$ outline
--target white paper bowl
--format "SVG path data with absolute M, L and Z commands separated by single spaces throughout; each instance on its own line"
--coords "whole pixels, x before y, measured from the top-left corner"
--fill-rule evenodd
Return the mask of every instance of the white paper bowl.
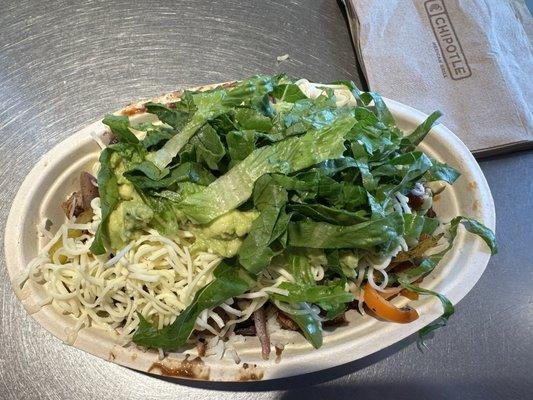
M 419 311 L 420 319 L 405 325 L 382 322 L 372 318 L 351 314 L 349 324 L 326 333 L 323 347 L 315 351 L 300 335 L 295 335 L 295 342 L 286 347 L 279 363 L 261 358 L 260 346 L 257 338 L 250 338 L 237 349 L 242 360 L 239 365 L 229 358 L 217 360 L 210 357 L 190 363 L 184 362 L 181 354 L 170 355 L 159 365 L 157 351 L 142 351 L 135 346 L 121 347 L 103 330 L 96 328 L 83 328 L 72 346 L 102 358 L 137 370 L 178 377 L 229 381 L 281 378 L 316 371 L 350 362 L 380 350 L 412 334 L 441 315 L 442 309 L 440 302 L 433 297 L 421 296 L 420 300 L 409 303 Z M 67 195 L 77 189 L 79 173 L 97 160 L 99 148 L 91 136 L 91 132 L 100 135 L 104 130 L 102 123 L 97 122 L 68 138 L 43 156 L 24 181 L 13 203 L 7 222 L 5 234 L 5 252 L 8 271 L 16 294 L 29 314 L 57 338 L 66 341 L 75 323 L 74 317 L 59 314 L 49 305 L 41 306 L 46 295 L 40 285 L 28 281 L 21 289 L 20 280 L 28 262 L 35 257 L 43 244 L 39 238 L 36 227 L 43 217 L 49 218 L 57 228 L 63 221 L 64 217 L 59 205 Z M 463 143 L 443 125 L 437 125 L 419 147 L 432 157 L 456 167 L 463 174 L 453 186 L 446 189 L 435 206 L 439 218 L 445 222 L 457 215 L 474 217 L 493 230 L 495 226 L 495 214 L 493 200 L 487 183 L 477 163 Z M 453 249 L 430 275 L 424 279 L 422 286 L 444 294 L 455 304 L 469 292 L 482 274 L 490 257 L 489 250 L 479 238 L 460 229 Z M 425 119 L 426 115 L 395 101 L 385 100 L 401 129 L 410 131 Z M 409 301 L 404 298 L 398 298 L 393 301 L 401 306 Z M 172 100 L 172 94 L 156 100 Z M 454 330 L 453 319 L 447 330 Z M 131 118 L 147 118 L 138 114 Z

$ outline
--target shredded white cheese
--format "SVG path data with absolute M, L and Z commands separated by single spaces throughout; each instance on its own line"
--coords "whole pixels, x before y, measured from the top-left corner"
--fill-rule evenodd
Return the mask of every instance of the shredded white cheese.
M 94 213 L 93 221 L 86 224 L 64 223 L 44 247 L 38 257 L 28 264 L 27 278 L 43 284 L 49 296 L 51 305 L 60 312 L 70 314 L 80 320 L 76 326 L 78 330 L 84 326 L 98 326 L 113 332 L 128 341 L 138 325 L 137 312 L 160 328 L 173 322 L 177 315 L 190 304 L 197 290 L 213 280 L 212 272 L 221 259 L 218 255 L 201 252 L 192 257 L 186 244 L 178 238 L 169 239 L 152 230 L 130 243 L 110 259 L 92 254 L 89 249 L 101 215 L 98 198 L 92 202 Z M 221 329 L 224 325 L 222 319 L 211 311 L 210 316 Z M 69 339 L 75 340 L 75 332 L 70 332 Z M 72 237 L 74 231 L 78 232 L 77 237 Z

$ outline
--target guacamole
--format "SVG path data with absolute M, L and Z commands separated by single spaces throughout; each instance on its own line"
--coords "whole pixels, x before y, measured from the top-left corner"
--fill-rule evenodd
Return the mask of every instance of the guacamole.
M 244 237 L 250 230 L 253 222 L 259 215 L 259 211 L 244 211 L 232 210 L 214 220 L 210 223 L 193 229 L 196 239 L 192 249 L 194 251 L 205 251 L 210 250 L 226 258 L 232 257 L 236 255 L 242 243 Z
M 108 229 L 110 244 L 112 249 L 117 250 L 122 248 L 130 241 L 140 235 L 140 229 L 146 227 L 152 219 L 154 215 L 152 209 L 143 202 L 141 198 L 132 185 L 123 175 L 127 168 L 123 160 L 118 154 L 114 153 L 111 157 L 111 165 L 115 168 L 115 172 L 117 179 L 120 201 L 117 207 L 111 213 L 109 217 Z

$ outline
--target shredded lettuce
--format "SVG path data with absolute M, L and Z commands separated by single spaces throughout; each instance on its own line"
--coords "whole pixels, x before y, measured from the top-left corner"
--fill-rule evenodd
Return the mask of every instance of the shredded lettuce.
M 360 91 L 352 82 L 340 81 L 333 87 L 326 87 L 314 98 L 307 98 L 298 81 L 285 75 L 271 76 L 260 75 L 234 84 L 205 91 L 185 91 L 177 102 L 171 104 L 145 103 L 145 109 L 160 121 L 131 126 L 127 116 L 107 115 L 104 120 L 120 143 L 108 146 L 101 154 L 98 182 L 102 208 L 102 220 L 91 248 L 95 255 L 112 251 L 109 234 L 121 229 L 112 211 L 122 209 L 124 204 L 144 210 L 143 227 L 153 228 L 168 236 L 178 235 L 184 224 L 196 235 L 191 251 L 209 249 L 226 259 L 215 269 L 215 279 L 198 292 L 192 304 L 170 325 L 158 330 L 142 317 L 133 339 L 138 345 L 174 350 L 184 345 L 193 330 L 195 321 L 200 313 L 249 290 L 273 263 L 282 263 L 295 280 L 279 283 L 283 292 L 270 294 L 271 303 L 278 306 L 293 320 L 310 343 L 317 348 L 322 345 L 322 321 L 334 318 L 345 311 L 353 296 L 346 288 L 356 277 L 360 260 L 377 257 L 386 261 L 393 257 L 388 273 L 389 287 L 399 285 L 414 292 L 437 296 L 445 308 L 442 318 L 422 330 L 421 335 L 445 324 L 454 308 L 444 296 L 412 283 L 432 272 L 452 246 L 460 225 L 483 239 L 493 254 L 497 251 L 494 234 L 477 220 L 460 216 L 450 222 L 446 235 L 436 233 L 440 222 L 428 210 L 431 193 L 420 193 L 420 185 L 434 181 L 452 184 L 461 176 L 455 168 L 432 158 L 417 148 L 441 115 L 437 110 L 410 134 L 401 132 L 382 98 L 377 93 Z M 235 228 L 210 237 L 213 224 L 233 220 Z M 353 100 L 338 106 L 335 96 L 339 89 Z M 444 239 L 446 249 L 428 256 L 428 252 Z M 319 262 L 325 277 L 316 282 L 313 275 Z M 427 206 L 417 209 L 416 196 Z M 247 219 L 231 218 L 235 215 L 253 216 Z
M 270 77 L 257 76 L 249 79 L 241 83 L 233 89 L 228 91 L 218 88 L 209 91 L 193 93 L 192 100 L 196 107 L 196 111 L 181 131 L 165 143 L 165 145 L 150 157 L 151 161 L 160 169 L 166 168 L 170 164 L 172 160 L 205 123 L 227 112 L 233 107 L 237 106 L 247 101 L 252 102 L 259 96 L 259 98 L 272 91 L 272 83 Z
M 287 174 L 304 169 L 328 159 L 340 157 L 344 150 L 344 137 L 356 121 L 350 117 L 344 117 L 317 131 L 311 131 L 300 137 L 289 138 L 275 144 L 257 149 L 227 173 L 208 186 L 205 190 L 185 198 L 180 207 L 188 217 L 199 223 L 206 223 L 223 214 L 241 205 L 251 196 L 255 182 L 264 174 L 273 173 L 282 173 Z

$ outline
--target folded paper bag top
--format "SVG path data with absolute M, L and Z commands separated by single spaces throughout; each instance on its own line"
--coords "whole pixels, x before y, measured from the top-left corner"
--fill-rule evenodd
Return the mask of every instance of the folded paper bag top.
M 476 155 L 487 155 L 518 148 L 533 147 L 533 120 L 531 108 L 533 101 L 533 58 L 530 41 L 523 26 L 531 25 L 531 16 L 527 11 L 520 13 L 522 9 L 511 6 L 510 0 L 497 0 L 489 2 L 481 0 L 387 0 L 345 0 L 354 44 L 370 89 L 428 113 L 438 109 L 445 113 L 442 122 L 458 135 Z

